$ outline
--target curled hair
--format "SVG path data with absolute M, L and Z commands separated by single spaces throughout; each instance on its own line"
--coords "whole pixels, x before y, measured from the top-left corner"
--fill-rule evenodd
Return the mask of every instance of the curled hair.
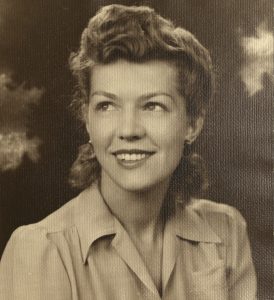
M 70 67 L 76 81 L 74 98 L 71 105 L 73 110 L 79 119 L 83 121 L 83 108 L 89 103 L 90 83 L 90 78 L 93 66 L 97 64 L 107 64 L 122 59 L 134 62 L 145 62 L 151 60 L 164 60 L 174 65 L 177 70 L 177 86 L 178 90 L 185 100 L 186 110 L 191 123 L 199 117 L 204 115 L 214 90 L 214 74 L 211 59 L 208 52 L 189 31 L 179 27 L 175 27 L 172 22 L 163 18 L 152 9 L 146 6 L 125 6 L 116 4 L 103 7 L 97 13 L 89 22 L 82 34 L 79 50 L 70 56 Z M 181 176 L 178 186 L 187 190 L 189 195 L 193 195 L 197 193 L 205 186 L 201 169 L 201 161 L 196 154 L 192 159 L 183 159 L 177 169 L 181 167 L 184 171 L 180 172 L 176 169 L 177 179 Z M 75 177 L 74 169 L 79 168 L 79 174 L 87 171 L 84 167 L 82 172 L 79 164 L 82 158 L 81 147 L 79 156 L 72 168 L 71 177 L 74 186 L 82 189 L 90 184 L 90 179 L 85 182 L 80 178 L 93 178 L 98 177 L 100 172 L 83 176 Z M 192 173 L 195 183 L 190 183 L 189 177 Z

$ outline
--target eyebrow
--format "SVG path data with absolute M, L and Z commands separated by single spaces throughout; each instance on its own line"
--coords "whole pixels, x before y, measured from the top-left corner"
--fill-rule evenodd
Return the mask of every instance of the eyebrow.
M 90 96 L 90 98 L 97 95 L 101 95 L 105 96 L 109 98 L 116 99 L 117 97 L 116 95 L 108 92 L 102 91 L 97 91 L 93 92 Z
M 164 92 L 155 92 L 151 93 L 148 93 L 140 97 L 141 100 L 146 100 L 150 98 L 152 98 L 158 96 L 166 96 L 172 99 L 173 101 L 173 97 L 169 94 Z M 118 97 L 114 94 L 104 91 L 95 91 L 89 96 L 92 97 L 98 95 L 102 95 L 112 99 L 117 99 Z
M 150 98 L 152 98 L 158 96 L 166 96 L 172 99 L 173 101 L 173 97 L 169 94 L 164 92 L 152 92 L 154 93 L 149 93 L 141 96 L 141 99 L 146 100 Z

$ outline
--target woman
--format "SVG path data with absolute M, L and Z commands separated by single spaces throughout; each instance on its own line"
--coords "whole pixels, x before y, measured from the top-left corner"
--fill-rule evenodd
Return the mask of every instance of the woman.
M 195 198 L 206 184 L 201 159 L 190 151 L 190 146 L 202 129 L 207 106 L 213 92 L 213 75 L 211 59 L 206 49 L 187 31 L 172 24 L 147 7 L 128 7 L 120 5 L 102 7 L 83 32 L 79 51 L 71 56 L 70 65 L 77 82 L 77 91 L 73 105 L 84 122 L 90 139 L 88 143 L 80 148 L 79 155 L 71 170 L 71 184 L 85 191 L 39 223 L 21 227 L 14 232 L 6 248 L 2 259 L 0 273 L 0 291 L 5 299 L 188 299 L 256 299 L 256 281 L 244 219 L 234 208 Z

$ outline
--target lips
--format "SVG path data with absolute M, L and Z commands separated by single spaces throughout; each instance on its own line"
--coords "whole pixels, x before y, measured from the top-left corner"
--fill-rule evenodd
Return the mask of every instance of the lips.
M 154 151 L 150 151 L 138 149 L 120 149 L 122 150 L 118 150 L 112 153 L 117 159 L 120 162 L 124 164 L 134 164 L 143 161 L 155 153 Z

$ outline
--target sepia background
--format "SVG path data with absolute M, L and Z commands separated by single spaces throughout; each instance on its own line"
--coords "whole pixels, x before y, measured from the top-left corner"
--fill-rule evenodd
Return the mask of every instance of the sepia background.
M 271 100 L 274 94 L 273 67 L 273 4 L 271 0 L 195 0 L 147 1 L 52 0 L 0 0 L 0 256 L 13 230 L 20 225 L 36 222 L 63 204 L 78 193 L 67 185 L 68 171 L 76 155 L 77 147 L 88 139 L 70 114 L 68 108 L 72 92 L 72 79 L 68 66 L 68 59 L 70 52 L 77 49 L 81 33 L 88 20 L 100 6 L 113 3 L 130 4 L 146 4 L 152 6 L 162 15 L 191 31 L 211 52 L 217 75 L 217 94 L 212 102 L 204 131 L 196 144 L 196 149 L 207 161 L 211 183 L 206 196 L 213 200 L 230 204 L 239 209 L 247 221 L 259 286 L 259 299 L 272 299 L 272 216 L 271 177 L 272 168 L 271 155 Z

